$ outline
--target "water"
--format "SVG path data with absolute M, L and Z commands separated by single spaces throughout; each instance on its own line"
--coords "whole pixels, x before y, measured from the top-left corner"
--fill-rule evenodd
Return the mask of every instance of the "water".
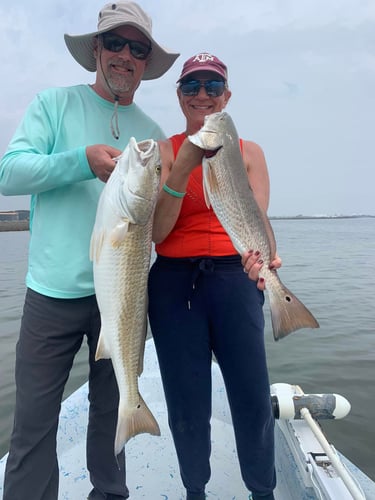
M 277 342 L 273 341 L 268 305 L 265 306 L 267 351 L 271 382 L 284 382 L 300 385 L 306 393 L 325 393 L 334 392 L 346 396 L 353 408 L 345 420 L 322 423 L 323 430 L 333 444 L 375 481 L 375 433 L 373 425 L 375 421 L 375 291 L 375 254 L 374 250 L 375 234 L 375 218 L 354 219 L 272 220 L 278 244 L 278 251 L 284 262 L 280 275 L 283 282 L 305 303 L 318 319 L 321 328 L 317 330 L 300 330 Z M 0 447 L 0 457 L 7 451 L 11 429 L 14 398 L 14 358 L 25 291 L 24 282 L 27 260 L 28 232 L 0 232 Z M 85 380 L 87 375 L 87 348 L 83 347 L 76 359 L 65 393 L 69 394 Z

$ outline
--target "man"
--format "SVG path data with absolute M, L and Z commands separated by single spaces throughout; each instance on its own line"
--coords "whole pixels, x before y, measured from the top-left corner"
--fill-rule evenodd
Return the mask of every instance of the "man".
M 86 335 L 89 348 L 89 396 L 90 406 L 87 439 L 87 465 L 93 487 L 88 499 L 126 499 L 129 495 L 125 479 L 125 459 L 123 451 L 116 459 L 113 449 L 117 416 L 118 392 L 111 362 L 106 360 L 95 361 L 95 353 L 100 327 L 100 317 L 94 293 L 92 265 L 89 259 L 89 244 L 99 196 L 115 165 L 114 157 L 119 156 L 132 135 L 139 141 L 149 138 L 161 139 L 165 137 L 160 127 L 133 102 L 135 92 L 142 80 L 158 78 L 168 70 L 178 56 L 159 45 L 152 36 L 151 19 L 135 2 L 121 2 L 105 5 L 99 14 L 97 31 L 79 36 L 65 35 L 66 44 L 73 57 L 88 71 L 97 72 L 93 85 L 82 85 L 44 90 L 31 103 L 0 164 L 0 191 L 5 195 L 31 194 L 30 240 L 29 265 L 26 279 L 27 289 L 19 339 L 16 352 L 16 401 L 14 425 L 5 475 L 3 500 L 54 500 L 58 494 L 58 466 L 56 454 L 56 436 L 61 399 L 74 357 Z

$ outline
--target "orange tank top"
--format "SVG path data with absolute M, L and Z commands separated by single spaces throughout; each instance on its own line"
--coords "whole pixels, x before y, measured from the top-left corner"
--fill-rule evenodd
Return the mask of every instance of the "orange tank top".
M 174 227 L 167 237 L 160 243 L 155 246 L 157 254 L 167 257 L 182 258 L 204 256 L 216 256 L 214 257 L 233 255 L 237 254 L 237 252 L 232 244 L 230 239 L 212 209 L 207 207 L 204 197 L 202 173 L 202 165 L 193 170 L 189 178 L 186 194 L 183 200 L 179 216 Z M 175 157 L 178 151 L 186 137 L 185 133 L 170 137 Z M 242 140 L 240 140 L 240 146 L 242 151 Z

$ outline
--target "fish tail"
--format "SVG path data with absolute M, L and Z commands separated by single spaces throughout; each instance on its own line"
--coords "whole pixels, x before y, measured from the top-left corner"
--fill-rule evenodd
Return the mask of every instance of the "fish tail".
M 130 438 L 142 433 L 147 433 L 160 436 L 160 428 L 155 418 L 141 396 L 139 394 L 139 401 L 136 406 L 130 407 L 128 405 L 119 403 L 118 419 L 114 449 L 116 457 L 121 452 L 127 442 Z
M 269 289 L 269 295 L 271 316 L 274 338 L 276 341 L 301 328 L 319 328 L 319 325 L 316 319 L 301 301 L 289 290 L 280 282 L 280 286 L 273 289 Z

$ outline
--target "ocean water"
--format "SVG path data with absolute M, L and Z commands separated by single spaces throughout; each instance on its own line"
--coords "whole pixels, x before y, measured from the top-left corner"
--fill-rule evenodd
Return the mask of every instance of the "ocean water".
M 315 330 L 300 330 L 277 342 L 273 340 L 268 303 L 266 299 L 265 311 L 266 325 L 265 335 L 271 383 L 282 382 L 300 385 L 305 393 L 339 393 L 350 401 L 352 409 L 344 420 L 320 422 L 330 442 L 375 481 L 375 227 L 375 218 L 348 219 L 272 220 L 282 264 L 279 274 L 284 284 L 313 312 L 320 324 L 320 328 Z M 24 278 L 26 270 L 29 233 L 25 232 L 0 232 L 0 457 L 7 452 L 12 423 L 14 398 L 14 367 L 15 351 L 25 291 Z M 84 345 L 76 359 L 65 392 L 65 397 L 81 384 L 87 378 L 87 350 Z

